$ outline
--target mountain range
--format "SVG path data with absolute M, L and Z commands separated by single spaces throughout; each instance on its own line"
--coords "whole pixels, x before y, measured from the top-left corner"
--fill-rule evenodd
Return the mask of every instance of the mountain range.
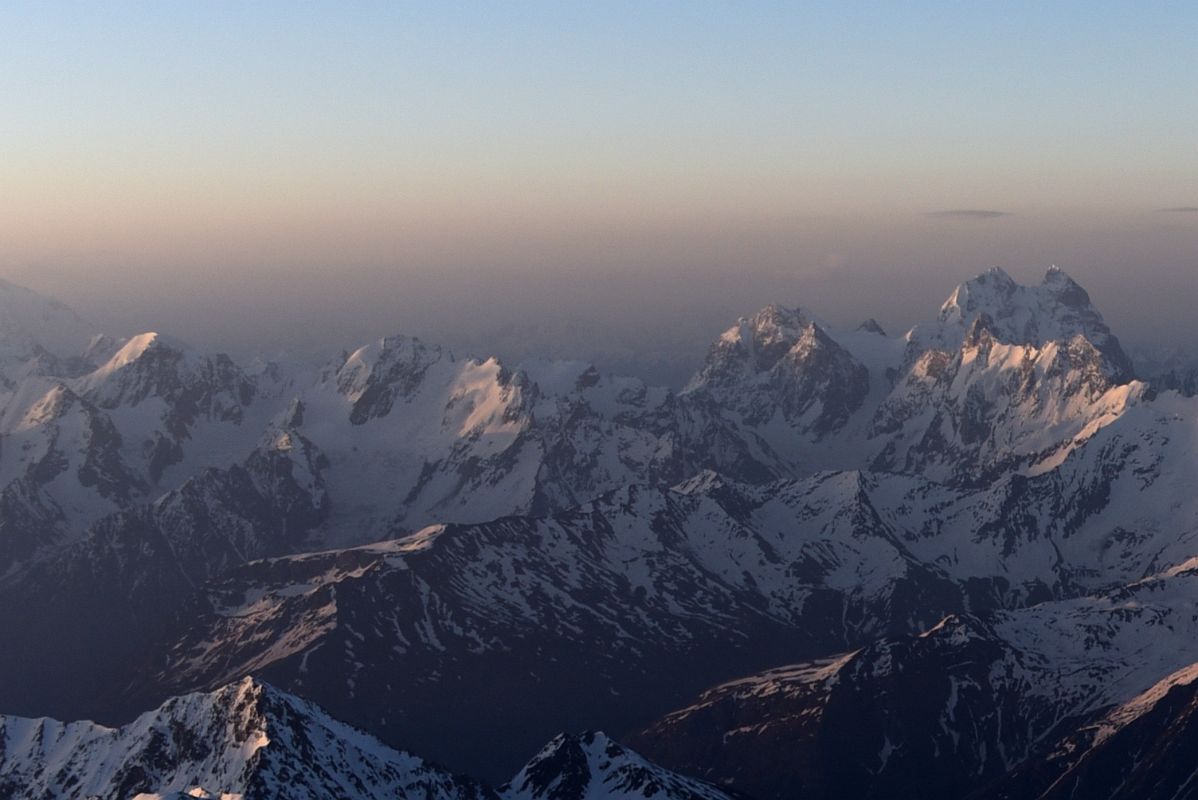
M 934 317 L 895 337 L 871 321 L 840 331 L 807 309 L 769 306 L 719 334 L 693 379 L 679 392 L 600 372 L 586 363 L 464 358 L 412 337 L 393 336 L 338 354 L 317 370 L 283 363 L 240 364 L 150 332 L 123 340 L 93 335 L 67 307 L 11 285 L 0 285 L 0 661 L 0 710 L 25 717 L 96 718 L 104 725 L 5 718 L 0 781 L 43 781 L 30 798 L 200 791 L 269 797 L 283 779 L 314 796 L 531 797 L 980 797 L 1192 797 L 1185 757 L 1197 667 L 1198 401 L 1178 374 L 1133 361 L 1078 283 L 1054 267 L 1033 287 L 994 269 L 956 287 Z M 253 749 L 263 719 L 290 732 Z M 485 780 L 459 779 L 404 751 L 416 752 Z M 560 730 L 610 730 L 644 757 L 600 733 L 559 737 Z

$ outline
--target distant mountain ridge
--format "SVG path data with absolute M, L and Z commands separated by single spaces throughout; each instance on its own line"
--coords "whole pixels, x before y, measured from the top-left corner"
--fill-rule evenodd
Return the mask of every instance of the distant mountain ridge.
M 495 359 L 464 359 L 413 338 L 392 336 L 340 356 L 315 375 L 284 372 L 277 364 L 247 370 L 223 355 L 203 355 L 156 333 L 123 340 L 94 339 L 65 372 L 30 355 L 0 398 L 0 470 L 0 487 L 15 511 L 14 547 L 0 547 L 0 565 L 73 540 L 106 515 L 154 500 L 209 467 L 226 468 L 271 451 L 282 435 L 305 442 L 332 503 L 315 528 L 283 548 L 246 556 L 357 544 L 413 531 L 432 522 L 479 522 L 502 515 L 560 511 L 629 482 L 671 486 L 706 468 L 740 481 L 758 482 L 831 468 L 914 472 L 946 482 L 982 482 L 1006 472 L 1043 470 L 1144 397 L 1148 387 L 1129 378 L 1126 357 L 1083 291 L 1059 270 L 1051 270 L 1040 287 L 1020 287 L 999 270 L 958 286 L 935 322 L 917 326 L 905 337 L 890 339 L 872 329 L 832 332 L 802 310 L 771 306 L 723 333 L 687 389 L 678 393 L 601 373 L 581 362 L 530 363 L 513 371 Z M 8 286 L 0 301 L 13 295 L 29 306 L 29 298 Z M 46 300 L 43 315 L 70 312 Z

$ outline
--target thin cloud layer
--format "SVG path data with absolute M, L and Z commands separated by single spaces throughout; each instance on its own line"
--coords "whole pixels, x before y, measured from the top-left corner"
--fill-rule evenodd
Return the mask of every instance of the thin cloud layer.
M 980 220 L 1011 216 L 1009 212 L 997 210 L 983 209 L 951 209 L 929 212 L 928 211 L 927 216 L 936 218 L 967 219 Z

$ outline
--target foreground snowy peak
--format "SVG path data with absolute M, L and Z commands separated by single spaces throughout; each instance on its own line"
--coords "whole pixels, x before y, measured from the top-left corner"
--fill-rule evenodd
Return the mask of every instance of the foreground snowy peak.
M 390 749 L 371 736 L 330 718 L 316 706 L 248 678 L 213 692 L 176 697 L 119 729 L 108 728 L 87 722 L 60 723 L 53 720 L 0 717 L 0 795 L 13 800 L 95 798 L 122 800 L 141 793 L 171 796 L 183 793 L 196 797 L 236 795 L 247 800 L 286 797 L 292 800 L 320 800 L 336 797 L 438 800 L 490 800 L 495 794 L 478 782 L 453 776 L 415 756 Z
M 730 800 L 730 796 L 710 784 L 678 775 L 653 764 L 599 732 L 551 740 L 499 793 L 475 779 L 454 775 L 414 755 L 393 749 L 366 733 L 336 720 L 313 704 L 248 677 L 210 692 L 176 696 L 118 729 L 84 721 L 65 723 L 46 718 L 32 719 L 0 715 L 0 795 L 9 800 L 97 800 L 223 798 L 247 800 L 611 800 Z
M 577 736 L 560 735 L 547 744 L 500 792 L 504 800 L 666 800 L 730 800 L 730 796 L 711 784 L 676 774 L 653 764 L 601 732 L 587 732 Z
M 1054 266 L 1048 270 L 1041 284 L 1032 287 L 1018 284 L 1005 271 L 996 267 L 958 286 L 943 305 L 935 322 L 917 325 L 907 335 L 914 351 L 921 352 L 928 349 L 952 351 L 960 346 L 973 323 L 983 314 L 990 318 L 992 331 L 998 340 L 1005 343 L 1041 346 L 1052 341 L 1069 341 L 1079 334 L 1090 341 L 1103 355 L 1111 378 L 1124 381 L 1133 375 L 1131 362 L 1097 310 L 1092 306 L 1088 293 L 1062 270 Z

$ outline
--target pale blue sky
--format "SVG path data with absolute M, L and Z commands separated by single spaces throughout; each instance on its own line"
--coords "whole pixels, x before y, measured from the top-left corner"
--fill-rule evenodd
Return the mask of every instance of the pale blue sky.
M 114 173 L 143 190 L 181 190 L 196 203 L 227 190 L 239 196 L 285 188 L 296 202 L 311 200 L 306 193 L 337 189 L 434 213 L 393 185 L 401 182 L 428 191 L 432 205 L 472 194 L 485 206 L 513 201 L 541 210 L 537 192 L 551 192 L 587 211 L 619 213 L 628 192 L 675 203 L 702 191 L 731 191 L 731 200 L 752 210 L 802 213 L 961 203 L 1049 207 L 1178 202 L 1195 177 L 1193 159 L 1198 121 L 1198 5 L 1191 3 L 475 3 L 186 3 L 9 3 L 0 17 L 0 94 L 5 110 L 0 139 L 8 179 L 23 187 L 113 184 Z M 1075 187 L 1045 186 L 1036 173 L 1074 181 Z M 1119 185 L 1122 199 L 1093 196 Z

